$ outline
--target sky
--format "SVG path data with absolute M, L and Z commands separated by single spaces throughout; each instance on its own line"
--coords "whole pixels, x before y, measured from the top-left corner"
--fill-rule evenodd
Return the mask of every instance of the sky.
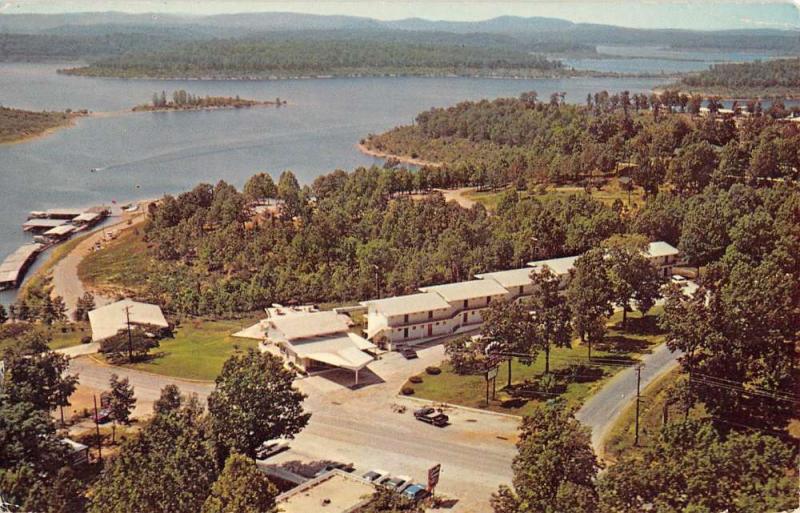
M 703 30 L 755 28 L 800 29 L 800 0 L 771 1 L 743 0 L 506 0 L 497 1 L 475 0 L 287 0 L 280 1 L 266 0 L 0 0 L 0 13 L 50 13 L 116 11 L 143 13 L 187 13 L 201 15 L 243 12 L 293 12 L 329 15 L 337 14 L 368 17 L 386 20 L 419 17 L 434 20 L 476 21 L 503 15 L 557 17 L 576 22 L 587 22 L 646 28 L 682 28 Z

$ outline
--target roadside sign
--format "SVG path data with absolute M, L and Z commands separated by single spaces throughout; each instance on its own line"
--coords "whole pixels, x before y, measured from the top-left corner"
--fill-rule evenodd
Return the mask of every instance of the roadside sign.
M 437 464 L 429 469 L 428 474 L 428 492 L 433 494 L 434 487 L 438 484 L 441 471 L 441 464 Z
M 496 378 L 498 374 L 498 369 L 500 368 L 496 366 L 491 368 L 487 371 L 486 378 L 488 380 L 492 380 Z

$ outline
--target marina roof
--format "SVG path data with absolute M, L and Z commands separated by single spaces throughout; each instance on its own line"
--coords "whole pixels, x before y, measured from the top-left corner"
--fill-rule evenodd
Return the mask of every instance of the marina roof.
M 30 243 L 21 246 L 11 254 L 6 257 L 4 261 L 0 264 L 0 283 L 17 283 L 22 270 L 26 265 L 30 259 L 44 247 L 42 244 L 34 243 Z
M 131 324 L 167 328 L 168 324 L 159 306 L 126 299 L 96 309 L 89 312 L 89 320 L 92 331 L 92 341 L 100 341 L 114 336 L 127 327 L 127 320 L 129 315 Z
M 52 228 L 43 233 L 48 236 L 61 236 L 69 234 L 76 230 L 76 228 L 74 225 L 65 224 Z
M 35 218 L 27 221 L 22 225 L 24 229 L 39 228 L 52 228 L 66 224 L 69 221 L 61 219 L 47 219 Z
M 94 221 L 100 217 L 100 213 L 96 212 L 83 212 L 72 220 L 75 223 L 86 223 Z
M 378 311 L 389 316 L 410 314 L 440 309 L 446 309 L 451 306 L 438 294 L 431 292 L 423 292 L 414 294 L 361 302 L 362 306 L 373 307 Z
M 274 331 L 280 332 L 276 338 L 282 337 L 290 341 L 305 338 L 318 337 L 335 333 L 343 333 L 348 331 L 349 325 L 347 316 L 338 314 L 332 311 L 324 311 L 322 312 L 299 312 L 283 317 L 270 318 L 269 322 Z
M 529 266 L 524 268 L 478 274 L 477 273 L 476 278 L 485 279 L 492 279 L 499 283 L 502 287 L 516 287 L 528 285 L 532 283 L 530 276 L 532 270 Z
M 504 295 L 509 292 L 497 282 L 492 280 L 478 280 L 467 281 L 426 287 L 419 289 L 425 292 L 434 292 L 440 295 L 447 301 L 459 301 L 483 297 L 499 295 Z
M 660 241 L 655 242 L 651 242 L 648 247 L 646 254 L 649 257 L 672 256 L 679 254 L 679 250 L 666 242 Z
M 578 259 L 580 255 L 575 256 L 565 257 L 529 262 L 527 265 L 536 269 L 544 266 L 549 268 L 554 273 L 559 276 L 566 275 L 574 266 L 574 262 Z
M 307 358 L 345 369 L 356 370 L 363 368 L 374 359 L 362 351 L 376 348 L 371 342 L 353 333 L 345 333 L 340 335 L 291 341 L 286 342 L 299 358 Z

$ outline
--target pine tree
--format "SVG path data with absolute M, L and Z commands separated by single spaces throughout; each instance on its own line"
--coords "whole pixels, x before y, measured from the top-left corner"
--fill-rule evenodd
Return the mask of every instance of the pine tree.
M 112 374 L 110 378 L 110 396 L 109 407 L 114 424 L 112 428 L 112 444 L 115 440 L 116 423 L 121 422 L 125 424 L 130 424 L 130 415 L 136 403 L 136 399 L 134 396 L 134 389 L 129 383 L 128 378 L 120 379 L 116 374 Z

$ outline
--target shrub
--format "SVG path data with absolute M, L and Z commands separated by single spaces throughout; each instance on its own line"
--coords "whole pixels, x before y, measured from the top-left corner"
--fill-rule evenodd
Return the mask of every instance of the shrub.
M 86 335 L 82 337 L 81 336 L 80 342 L 83 344 L 87 344 L 91 343 L 92 339 L 91 336 Z
M 430 366 L 426 368 L 426 373 L 430 375 L 438 375 L 442 373 L 441 368 L 434 366 Z
M 401 391 L 402 394 L 407 396 L 415 394 L 414 393 L 414 388 L 410 386 L 404 386 Z
M 421 376 L 415 375 L 416 376 L 412 376 L 409 378 L 409 382 L 415 384 L 419 384 L 423 382 L 423 380 Z

